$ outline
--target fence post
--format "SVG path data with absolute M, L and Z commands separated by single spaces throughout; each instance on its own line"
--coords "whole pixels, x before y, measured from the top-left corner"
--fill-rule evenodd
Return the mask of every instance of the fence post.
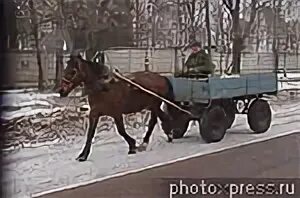
M 174 57 L 174 73 L 177 74 L 178 74 L 179 69 L 178 56 L 178 51 L 177 47 L 175 47 L 175 51 L 173 52 L 175 52 Z
M 149 58 L 147 50 L 145 54 L 145 59 L 144 63 L 145 67 L 145 71 L 149 71 L 149 64 L 150 66 Z
M 128 56 L 129 54 L 128 63 L 128 73 L 131 73 L 132 72 L 131 68 L 132 58 L 132 54 L 130 53 L 132 53 L 131 49 L 128 49 Z

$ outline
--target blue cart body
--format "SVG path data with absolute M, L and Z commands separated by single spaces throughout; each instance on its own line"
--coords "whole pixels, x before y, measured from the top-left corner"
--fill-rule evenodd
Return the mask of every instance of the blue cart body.
M 169 79 L 173 86 L 176 101 L 187 102 L 200 102 L 204 100 L 215 99 L 235 98 L 237 97 L 250 96 L 262 94 L 277 94 L 277 74 L 273 72 L 268 73 L 242 74 L 238 77 L 220 78 L 220 76 L 210 77 L 206 79 L 196 79 L 180 77 L 170 76 L 166 77 Z

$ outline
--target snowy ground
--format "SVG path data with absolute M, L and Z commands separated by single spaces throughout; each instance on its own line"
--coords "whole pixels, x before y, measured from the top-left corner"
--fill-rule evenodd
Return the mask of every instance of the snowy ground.
M 10 151 L 5 157 L 5 163 L 4 172 L 6 173 L 4 187 L 9 193 L 9 197 L 29 197 L 33 194 L 45 191 L 107 176 L 117 173 L 144 167 L 173 160 L 190 155 L 211 153 L 219 149 L 231 147 L 241 143 L 246 143 L 255 140 L 274 137 L 280 135 L 299 132 L 300 120 L 300 100 L 286 101 L 287 96 L 284 94 L 275 100 L 273 99 L 272 105 L 274 117 L 272 127 L 267 133 L 258 135 L 252 134 L 247 125 L 245 116 L 238 116 L 232 129 L 230 129 L 223 141 L 213 144 L 208 144 L 204 143 L 199 134 L 198 125 L 190 127 L 189 131 L 185 138 L 180 140 L 176 140 L 171 144 L 167 143 L 165 135 L 161 131 L 159 126 L 156 127 L 151 143 L 146 152 L 140 153 L 134 156 L 127 156 L 128 147 L 124 140 L 118 135 L 114 129 L 97 134 L 98 139 L 93 146 L 92 153 L 87 162 L 81 163 L 74 161 L 86 139 L 81 136 L 76 138 L 71 142 L 67 144 L 62 143 L 60 144 L 56 143 L 46 146 L 41 146 L 37 148 L 24 148 L 20 150 Z M 34 94 L 31 92 L 26 93 L 16 92 L 11 92 L 5 95 L 6 106 L 12 106 L 18 109 L 4 115 L 5 119 L 14 118 L 20 116 L 29 116 L 38 112 L 43 112 L 48 111 L 52 106 L 48 99 L 54 96 L 53 94 Z M 131 135 L 141 141 L 144 132 L 146 129 L 142 127 L 137 130 L 132 129 L 128 131 Z M 283 89 L 291 88 L 291 84 L 285 83 Z M 298 83 L 292 88 L 300 88 Z
M 274 119 L 272 128 L 267 133 L 258 135 L 251 134 L 251 132 L 246 124 L 245 116 L 239 116 L 232 129 L 230 129 L 224 140 L 219 143 L 213 144 L 205 144 L 200 137 L 198 131 L 197 126 L 192 126 L 185 139 L 177 140 L 171 144 L 167 143 L 164 135 L 159 128 L 156 128 L 150 145 L 148 151 L 129 157 L 127 154 L 127 145 L 115 131 L 106 131 L 101 134 L 101 139 L 93 145 L 92 153 L 87 162 L 81 163 L 75 161 L 75 158 L 80 151 L 85 139 L 79 138 L 71 144 L 65 145 L 61 145 L 57 144 L 38 148 L 26 148 L 6 156 L 6 164 L 3 171 L 6 173 L 5 187 L 13 197 L 20 197 L 29 196 L 33 193 L 38 193 L 43 191 L 65 186 L 106 176 L 121 172 L 140 168 L 154 164 L 173 160 L 182 157 L 199 153 L 208 153 L 221 148 L 233 146 L 240 143 L 245 143 L 253 140 L 267 137 L 271 138 L 280 134 L 295 132 L 299 129 L 300 125 L 299 118 L 300 100 L 284 104 L 273 105 L 274 113 Z M 144 131 L 130 131 L 131 134 L 141 140 Z

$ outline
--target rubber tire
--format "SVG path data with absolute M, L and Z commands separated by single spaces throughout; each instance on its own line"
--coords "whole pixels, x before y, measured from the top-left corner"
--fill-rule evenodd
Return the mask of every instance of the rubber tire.
M 225 128 L 227 129 L 231 128 L 235 120 L 236 110 L 236 108 L 235 104 L 233 100 L 229 99 L 230 100 L 224 100 L 222 101 L 222 105 L 225 111 L 226 115 L 226 123 Z
M 257 99 L 251 103 L 249 108 L 248 111 L 247 117 L 249 126 L 251 130 L 255 133 L 263 133 L 267 131 L 270 127 L 272 119 L 272 114 L 271 109 L 269 103 L 265 100 L 261 99 Z
M 226 121 L 226 127 L 224 128 L 229 129 L 232 127 L 232 126 L 235 120 L 235 116 L 236 114 L 230 110 L 231 111 L 226 111 L 226 119 L 227 123 Z
M 204 141 L 208 143 L 212 143 L 221 141 L 224 137 L 227 129 L 226 128 L 226 122 L 227 122 L 226 118 L 226 114 L 224 108 L 221 106 L 212 106 L 203 114 L 200 125 L 199 126 L 200 130 L 200 134 Z

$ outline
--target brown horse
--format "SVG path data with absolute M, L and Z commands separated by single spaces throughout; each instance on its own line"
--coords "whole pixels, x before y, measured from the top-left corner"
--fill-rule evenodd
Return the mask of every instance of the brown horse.
M 100 116 L 106 115 L 114 118 L 119 134 L 125 139 L 129 146 L 129 150 L 128 154 L 134 154 L 137 150 L 141 151 L 145 150 L 149 142 L 150 137 L 157 122 L 157 117 L 159 117 L 162 122 L 163 129 L 168 138 L 169 143 L 172 141 L 172 131 L 169 125 L 170 117 L 160 109 L 162 102 L 161 100 L 131 85 L 123 80 L 113 77 L 107 84 L 108 89 L 99 89 L 98 82 L 99 77 L 104 67 L 101 65 L 85 60 L 80 56 L 71 56 L 64 71 L 64 76 L 59 88 L 60 97 L 65 97 L 76 87 L 83 83 L 84 85 L 84 89 L 87 90 L 88 100 L 90 106 L 89 123 L 87 138 L 84 149 L 76 159 L 80 161 L 85 161 L 89 156 L 92 140 L 94 136 L 96 127 Z M 172 85 L 167 78 L 151 72 L 136 72 L 126 76 L 136 83 L 173 102 L 174 97 Z M 143 139 L 143 143 L 138 147 L 136 145 L 136 140 L 126 133 L 123 121 L 123 114 L 127 114 L 139 112 L 146 109 L 151 112 L 151 117 L 149 122 L 148 129 Z

